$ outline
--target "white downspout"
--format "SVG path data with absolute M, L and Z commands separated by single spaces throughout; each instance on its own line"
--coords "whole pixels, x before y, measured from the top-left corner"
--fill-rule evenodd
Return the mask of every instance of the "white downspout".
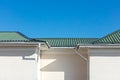
M 89 60 L 86 58 L 79 52 L 75 49 L 75 53 L 79 55 L 81 58 L 87 62 L 86 67 L 87 65 L 87 80 L 89 80 Z
M 40 50 L 41 44 L 39 42 L 37 49 L 37 80 L 40 80 Z
M 76 50 L 75 49 L 75 53 L 77 53 L 83 60 L 88 61 L 88 59 L 86 58 L 80 53 Z

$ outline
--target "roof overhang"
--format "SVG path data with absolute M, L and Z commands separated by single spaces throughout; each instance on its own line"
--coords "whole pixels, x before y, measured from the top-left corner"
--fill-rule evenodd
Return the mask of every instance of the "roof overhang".
M 40 50 L 48 50 L 49 47 L 47 43 L 43 42 L 0 42 L 0 47 L 39 47 L 39 43 L 40 45 Z
M 75 47 L 76 49 L 79 48 L 120 48 L 120 44 L 92 44 L 90 45 L 78 45 Z
M 72 48 L 76 49 L 79 48 L 77 49 L 82 48 L 120 48 L 120 44 L 91 44 L 87 45 L 78 45 L 75 47 L 50 47 L 53 48 L 64 48 L 62 49 Z

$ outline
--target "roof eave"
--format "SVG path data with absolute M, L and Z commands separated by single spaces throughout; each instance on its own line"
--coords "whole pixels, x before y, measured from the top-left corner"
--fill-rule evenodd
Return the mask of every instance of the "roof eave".
M 40 43 L 42 45 L 40 46 L 41 48 L 42 51 L 43 49 L 46 50 L 49 48 L 47 44 L 48 43 L 42 42 L 0 42 L 0 47 L 5 46 L 5 47 L 8 46 L 8 47 L 11 46 L 18 46 L 16 47 L 22 46 L 31 47 L 35 47 L 39 46 Z

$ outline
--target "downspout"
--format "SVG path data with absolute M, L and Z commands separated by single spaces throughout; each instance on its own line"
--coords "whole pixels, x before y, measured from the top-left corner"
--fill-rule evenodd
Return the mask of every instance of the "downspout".
M 83 60 L 87 62 L 86 67 L 87 65 L 87 80 L 89 80 L 89 60 L 83 56 L 80 52 L 78 52 L 79 47 L 80 48 L 78 44 L 77 47 L 73 48 L 75 49 L 75 53 L 79 55 Z
M 38 43 L 37 50 L 37 61 L 36 59 L 37 65 L 37 80 L 40 80 L 40 51 L 41 43 Z
M 83 60 L 88 61 L 88 59 L 86 58 L 80 53 L 76 50 L 75 49 L 75 53 L 79 55 Z
M 49 49 L 50 47 L 50 46 L 48 42 L 45 42 L 45 44 L 46 44 Z

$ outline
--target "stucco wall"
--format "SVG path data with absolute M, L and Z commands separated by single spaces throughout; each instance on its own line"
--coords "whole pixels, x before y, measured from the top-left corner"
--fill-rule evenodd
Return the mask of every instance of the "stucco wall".
M 120 49 L 91 49 L 89 50 L 90 56 L 90 80 L 120 80 Z
M 29 48 L 25 47 L 10 47 L 12 48 L 8 47 L 0 47 L 0 80 L 37 80 L 37 67 L 36 69 L 37 64 L 35 60 L 35 48 L 33 47 Z
M 42 52 L 40 56 L 42 57 L 40 57 L 41 59 L 41 80 L 86 80 L 87 78 L 86 66 L 86 62 L 82 59 L 81 58 L 78 54 L 75 53 L 73 49 L 50 49 L 50 50 Z

